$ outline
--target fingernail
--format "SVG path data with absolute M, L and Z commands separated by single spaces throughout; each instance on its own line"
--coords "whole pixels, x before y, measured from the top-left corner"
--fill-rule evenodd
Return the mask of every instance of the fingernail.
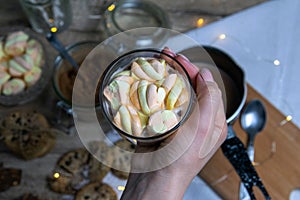
M 177 56 L 176 55 L 169 47 L 164 47 L 164 49 L 162 51 L 167 54 L 173 57 Z
M 183 59 L 188 62 L 190 62 L 190 61 L 187 57 L 182 54 L 177 54 L 177 57 L 181 57 Z
M 165 50 L 170 51 L 172 50 L 168 47 L 166 46 L 162 49 Z
M 209 70 L 206 68 L 202 68 L 200 71 L 200 75 L 204 81 L 214 81 L 214 79 L 210 71 L 211 70 Z
M 199 84 L 204 82 L 204 81 L 201 75 L 198 73 L 196 79 L 197 77 L 196 83 L 197 81 L 196 88 L 196 92 L 198 95 L 201 94 L 201 84 Z

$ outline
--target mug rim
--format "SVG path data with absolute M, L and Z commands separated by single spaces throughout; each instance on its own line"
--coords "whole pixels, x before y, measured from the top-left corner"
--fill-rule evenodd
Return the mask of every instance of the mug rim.
M 171 56 L 165 53 L 158 49 L 150 48 L 145 48 L 141 49 L 138 49 L 130 51 L 122 55 L 117 58 L 106 68 L 104 72 L 103 71 L 104 76 L 101 77 L 100 84 L 99 100 L 101 109 L 102 109 L 102 112 L 106 119 L 113 128 L 122 136 L 122 135 L 128 138 L 130 138 L 138 141 L 147 142 L 147 140 L 151 140 L 151 142 L 154 140 L 158 139 L 162 139 L 168 136 L 173 133 L 187 120 L 191 113 L 194 105 L 193 101 L 195 97 L 194 92 L 189 74 L 183 66 L 178 60 Z M 119 61 L 123 58 L 129 55 L 136 53 L 141 53 L 143 52 L 148 53 L 146 52 L 162 54 L 167 57 L 172 59 L 172 61 L 176 62 L 180 67 L 183 71 L 186 77 L 185 78 L 189 86 L 190 92 L 190 97 L 188 106 L 183 116 L 177 124 L 173 127 L 165 132 L 145 137 L 136 136 L 128 133 L 124 131 L 115 125 L 110 118 L 108 112 L 107 114 L 107 109 L 105 109 L 105 101 L 102 100 L 104 93 L 103 93 L 106 86 L 106 85 L 103 84 L 105 80 L 106 79 L 110 80 L 106 76 L 113 66 Z

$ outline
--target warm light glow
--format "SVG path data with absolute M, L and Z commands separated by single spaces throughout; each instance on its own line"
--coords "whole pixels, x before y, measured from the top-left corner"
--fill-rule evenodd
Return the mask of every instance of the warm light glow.
M 287 115 L 289 116 L 286 116 L 286 121 L 291 121 L 292 120 L 292 116 L 291 115 Z
M 220 36 L 219 34 L 219 39 L 222 40 L 223 40 L 227 37 L 226 36 L 225 34 L 221 34 Z
M 115 4 L 111 4 L 107 9 L 109 10 L 107 11 L 113 11 L 115 8 Z
M 292 120 L 292 116 L 291 115 L 287 115 L 284 120 L 281 121 L 280 124 L 282 126 L 288 122 Z
M 197 21 L 197 27 L 200 27 L 204 25 L 204 19 L 203 18 L 199 18 Z
M 57 30 L 57 27 L 51 27 L 50 31 L 54 33 L 57 32 L 58 28 Z
M 273 63 L 275 64 L 273 65 L 279 66 L 280 65 L 280 61 L 276 59 L 276 61 L 275 59 Z
M 53 174 L 53 177 L 57 179 L 58 178 L 60 177 L 60 174 L 57 172 Z
M 125 187 L 123 186 L 119 186 L 116 188 L 120 191 L 124 191 L 125 189 Z

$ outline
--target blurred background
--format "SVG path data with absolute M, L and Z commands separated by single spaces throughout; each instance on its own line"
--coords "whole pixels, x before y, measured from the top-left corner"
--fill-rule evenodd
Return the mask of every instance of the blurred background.
M 270 16 L 274 14 L 272 9 L 267 10 L 266 8 L 271 8 L 282 5 L 282 1 L 252 0 L 169 0 L 146 0 L 156 4 L 166 13 L 169 19 L 171 29 L 198 38 L 198 42 L 218 47 L 231 55 L 245 69 L 248 83 L 256 89 L 259 93 L 249 87 L 249 99 L 256 98 L 263 99 L 268 110 L 268 123 L 264 134 L 258 135 L 256 148 L 263 161 L 264 165 L 257 165 L 256 167 L 273 195 L 287 197 L 294 188 L 299 187 L 299 181 L 295 175 L 299 176 L 299 171 L 295 169 L 300 160 L 298 155 L 299 149 L 299 128 L 287 122 L 291 121 L 291 115 L 284 116 L 273 107 L 274 103 L 282 99 L 278 94 L 277 79 L 285 72 L 290 72 L 286 76 L 285 83 L 290 82 L 291 66 L 297 65 L 291 65 L 287 68 L 279 68 L 279 60 L 272 60 L 270 55 L 282 53 L 286 43 L 286 36 L 279 38 L 282 27 L 288 27 L 284 17 L 280 18 L 280 13 L 275 17 L 263 18 L 263 16 Z M 93 40 L 101 42 L 107 38 L 107 30 L 103 23 L 104 13 L 113 10 L 111 6 L 116 1 L 106 0 L 70 0 L 73 17 L 71 25 L 66 29 L 57 34 L 58 39 L 66 46 L 82 41 Z M 191 199 L 201 193 L 204 199 L 221 199 L 218 195 L 224 198 L 238 195 L 239 178 L 230 165 L 224 158 L 223 154 L 218 153 L 215 157 L 207 166 L 200 175 L 201 178 L 195 179 L 188 191 L 187 200 Z M 31 26 L 18 0 L 0 0 L 0 27 Z M 76 137 L 69 139 L 65 135 L 57 140 L 64 148 L 56 148 L 50 155 L 50 159 L 46 157 L 34 161 L 20 164 L 29 170 L 31 166 L 38 165 L 42 168 L 49 165 L 52 169 L 53 165 L 48 164 L 50 160 L 53 164 L 60 155 L 76 141 L 76 145 L 81 146 Z M 9 159 L 15 166 L 19 166 L 20 161 L 5 151 L 0 153 L 7 157 L 1 157 L 0 162 L 5 161 L 6 166 L 10 166 L 5 158 Z M 53 47 L 49 45 L 49 63 L 51 67 L 58 53 Z M 245 144 L 247 140 L 246 135 L 237 122 L 234 128 L 239 132 L 239 136 Z M 264 73 L 268 66 L 275 66 L 268 75 L 270 82 L 265 84 L 266 77 Z M 274 102 L 268 102 L 264 98 L 271 92 Z M 276 48 L 275 43 L 277 38 L 281 39 L 282 48 Z M 54 99 L 55 94 L 50 86 L 45 93 L 48 99 L 48 90 Z M 256 7 L 260 8 L 260 18 L 256 14 Z M 281 181 L 274 180 L 275 175 L 280 175 Z M 269 27 L 268 31 L 265 31 L 265 20 Z M 259 82 L 257 74 L 261 75 L 263 81 Z M 257 86 L 265 86 L 263 91 Z M 107 181 L 114 181 L 110 176 Z M 294 47 L 293 42 L 287 43 Z M 261 4 L 268 1 L 269 4 Z M 67 138 L 68 144 L 63 138 Z M 280 58 L 293 59 L 277 56 Z M 260 45 L 254 47 L 255 43 Z M 294 30 L 290 28 L 284 30 Z M 290 98 L 296 102 L 295 98 Z M 117 179 L 116 184 L 120 184 Z M 38 173 L 34 178 L 38 177 Z M 266 19 L 261 21 L 259 19 Z
M 173 29 L 180 32 L 185 32 L 192 29 L 203 26 L 237 12 L 266 1 L 267 0 L 249 0 L 245 1 L 235 0 L 188 0 L 184 1 L 178 0 L 149 0 L 164 9 L 167 13 L 170 19 Z M 72 0 L 73 21 L 70 30 L 77 30 L 86 31 L 87 28 L 96 31 L 100 31 L 101 27 L 97 15 L 101 15 L 103 11 L 103 5 L 107 5 L 114 1 L 100 0 L 87 0 L 83 1 L 79 0 Z M 25 24 L 29 25 L 29 23 L 17 0 L 9 0 L 11 1 L 0 0 L 0 16 L 1 14 L 0 26 L 4 26 L 8 24 L 12 25 Z M 81 23 L 85 21 L 85 25 Z M 72 37 L 70 40 L 74 42 Z

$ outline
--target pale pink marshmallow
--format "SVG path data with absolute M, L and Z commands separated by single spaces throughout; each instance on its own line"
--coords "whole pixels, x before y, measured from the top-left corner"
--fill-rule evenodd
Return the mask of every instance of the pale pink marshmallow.
M 133 61 L 131 68 L 132 71 L 138 78 L 153 82 L 154 80 L 155 82 L 155 80 L 149 77 L 142 69 L 138 63 L 134 62 Z
M 153 84 L 151 84 L 148 86 L 147 93 L 147 101 L 148 107 L 149 107 L 151 111 L 159 108 L 160 105 L 158 105 L 158 101 L 157 86 Z
M 151 59 L 149 62 L 157 73 L 164 75 L 165 73 L 165 68 L 164 64 L 162 64 L 159 60 L 155 59 Z
M 143 128 L 142 129 L 141 121 L 136 110 L 131 106 L 128 105 L 127 108 L 130 114 L 131 118 L 131 126 L 133 135 L 138 136 L 140 136 L 142 134 Z
M 162 85 L 165 89 L 168 94 L 169 92 L 173 87 L 176 81 L 177 77 L 177 75 L 175 74 L 171 74 L 167 76 L 164 81 Z
M 120 76 L 119 76 L 114 79 L 117 80 L 118 80 L 126 82 L 130 84 L 131 85 L 134 81 L 134 80 L 131 76 L 127 76 L 124 75 Z
M 167 131 L 174 127 L 178 122 L 178 120 L 175 113 L 171 111 L 167 110 L 161 110 L 163 111 L 158 111 L 152 114 L 149 118 L 148 126 L 149 126 L 150 131 L 152 131 L 156 133 L 162 133 Z
M 138 91 L 139 81 L 135 81 L 137 82 L 134 82 L 131 86 L 129 94 L 130 94 L 130 99 L 132 103 L 136 108 L 140 110 L 141 108 L 139 101 L 138 95 Z

